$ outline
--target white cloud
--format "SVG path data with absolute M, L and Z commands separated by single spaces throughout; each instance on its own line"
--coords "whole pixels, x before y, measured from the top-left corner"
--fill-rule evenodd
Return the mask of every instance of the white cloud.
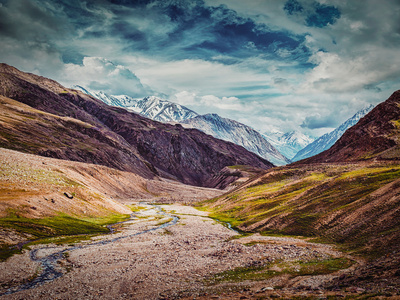
M 127 94 L 133 97 L 142 97 L 147 96 L 153 92 L 150 89 L 143 86 L 137 76 L 130 70 L 124 66 L 120 65 L 117 65 L 106 59 L 98 57 L 84 57 L 82 65 L 72 64 L 65 64 L 65 75 L 63 82 L 70 85 L 77 84 L 96 90 L 101 90 L 112 95 Z
M 231 113 L 240 112 L 250 111 L 254 108 L 246 103 L 241 101 L 236 97 L 218 97 L 214 95 L 197 95 L 196 93 L 185 91 L 174 94 L 170 99 L 172 101 L 188 107 L 192 109 L 201 114 L 212 113 L 221 113 L 226 116 Z
M 252 85 L 256 82 L 265 84 L 271 81 L 270 75 L 258 72 L 245 65 L 227 65 L 217 62 L 213 62 L 196 59 L 189 60 L 189 59 L 165 62 L 158 60 L 152 60 L 145 58 L 138 64 L 136 64 L 135 73 L 141 78 L 142 82 L 150 86 L 158 87 L 157 90 L 166 94 L 173 94 L 182 91 L 188 91 L 204 95 L 209 94 L 218 95 L 219 97 L 228 96 L 233 96 L 230 88 L 239 86 Z

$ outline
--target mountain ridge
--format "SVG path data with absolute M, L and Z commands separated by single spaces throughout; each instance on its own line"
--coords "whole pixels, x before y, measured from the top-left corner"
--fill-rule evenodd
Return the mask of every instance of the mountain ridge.
M 269 132 L 265 132 L 263 135 L 275 148 L 285 156 L 291 160 L 293 160 L 294 156 L 302 149 L 314 141 L 315 139 L 308 136 L 298 131 L 294 130 L 285 133 L 278 131 Z
M 277 165 L 282 165 L 292 162 L 271 146 L 267 139 L 249 126 L 227 118 L 223 118 L 216 114 L 212 114 L 200 115 L 184 106 L 152 96 L 146 97 L 142 99 L 135 99 L 125 95 L 111 96 L 102 92 L 95 92 L 80 86 L 75 86 L 84 92 L 97 98 L 110 105 L 126 108 L 154 120 L 162 122 L 179 123 L 188 128 L 195 128 L 217 138 L 237 144 Z
M 111 136 L 108 140 L 112 149 L 121 155 L 127 157 L 121 160 L 117 168 L 124 170 L 133 164 L 132 158 L 136 157 L 141 170 L 153 175 L 159 175 L 186 183 L 200 186 L 226 166 L 233 165 L 251 165 L 258 168 L 267 169 L 273 167 L 271 163 L 235 144 L 215 139 L 195 129 L 185 129 L 179 125 L 175 126 L 154 121 L 122 108 L 109 106 L 103 102 L 82 92 L 64 87 L 55 81 L 36 75 L 22 72 L 12 67 L 5 65 L 0 65 L 0 95 L 28 105 L 35 109 L 61 117 L 72 118 L 84 123 L 81 127 L 82 132 L 92 132 L 94 136 L 103 139 L 104 135 Z M 72 146 L 76 137 L 72 135 L 69 146 L 62 147 L 63 159 L 71 159 L 75 154 L 82 162 L 93 162 L 94 152 L 90 149 L 74 149 Z M 57 157 L 57 152 L 47 150 L 44 141 L 39 149 L 27 144 L 25 151 L 40 151 L 43 156 Z M 20 132 L 16 126 L 10 136 L 3 137 L 5 146 L 11 147 L 16 134 L 24 136 L 33 133 L 26 130 Z M 100 162 L 108 166 L 115 155 L 109 155 Z M 67 128 L 62 128 L 60 139 L 66 131 L 72 132 Z M 93 147 L 101 151 L 102 149 L 94 146 L 99 142 L 95 139 Z M 41 140 L 46 141 L 43 136 L 36 136 Z M 52 122 L 44 124 L 52 127 Z M 57 148 L 55 144 L 48 145 Z
M 400 143 L 398 138 L 400 126 L 399 119 L 400 121 L 400 90 L 393 93 L 387 100 L 381 103 L 374 108 L 367 114 L 358 121 L 358 123 L 348 129 L 332 147 L 317 155 L 300 161 L 297 163 L 334 162 L 346 162 L 370 160 L 400 160 Z
M 206 114 L 182 121 L 181 124 L 185 126 L 198 129 L 217 138 L 235 143 L 242 146 L 248 150 L 259 155 L 260 156 L 277 165 L 283 165 L 292 162 L 284 156 L 269 143 L 260 133 L 248 126 L 239 122 L 226 118 L 221 117 L 216 114 Z
M 127 95 L 109 95 L 103 92 L 97 92 L 78 85 L 75 85 L 71 88 L 79 90 L 100 100 L 111 106 L 121 107 L 140 114 L 153 120 L 166 123 L 167 122 L 179 122 L 186 119 L 198 116 L 198 114 L 192 110 L 182 105 L 153 96 L 149 96 L 142 99 L 133 98 Z
M 344 134 L 346 130 L 355 125 L 359 120 L 373 109 L 374 105 L 370 104 L 360 110 L 351 117 L 341 124 L 339 127 L 332 131 L 323 135 L 302 149 L 293 157 L 293 161 L 298 161 L 318 154 L 328 149 L 334 145 L 336 141 L 340 139 L 340 137 Z

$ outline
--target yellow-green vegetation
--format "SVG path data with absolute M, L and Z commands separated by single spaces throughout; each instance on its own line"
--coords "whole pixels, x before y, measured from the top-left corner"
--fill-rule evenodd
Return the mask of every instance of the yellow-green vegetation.
M 157 226 L 160 226 L 170 222 L 174 219 L 172 218 L 168 218 L 164 220 L 163 220 L 158 223 L 157 222 Z
M 173 233 L 169 230 L 164 228 L 164 229 L 161 233 L 160 231 L 160 235 L 173 235 Z
M 203 209 L 210 211 L 210 217 L 224 222 L 228 222 L 234 227 L 243 231 L 314 237 L 319 237 L 326 241 L 344 244 L 353 250 L 366 246 L 372 235 L 394 235 L 392 228 L 398 228 L 400 220 L 392 217 L 388 222 L 382 222 L 381 228 L 371 229 L 371 224 L 375 224 L 384 213 L 394 211 L 399 204 L 399 200 L 384 201 L 378 190 L 382 188 L 382 195 L 390 193 L 392 189 L 384 187 L 400 179 L 400 165 L 381 162 L 372 164 L 351 164 L 343 165 L 325 164 L 309 166 L 292 166 L 275 168 L 242 187 L 222 196 L 198 204 Z M 377 251 L 372 246 L 370 251 Z M 386 251 L 383 246 L 379 251 Z M 372 220 L 365 221 L 368 217 Z M 398 188 L 399 184 L 393 187 Z
M 127 205 L 128 208 L 133 212 L 138 212 L 142 210 L 146 209 L 146 207 L 135 205 L 131 204 L 133 205 Z
M 56 216 L 37 219 L 22 217 L 14 212 L 10 211 L 7 217 L 0 218 L 0 228 L 5 228 L 10 229 L 22 234 L 27 234 L 31 236 L 35 243 L 49 243 L 53 242 L 57 244 L 66 243 L 73 243 L 86 238 L 86 235 L 102 234 L 110 232 L 104 225 L 107 225 L 123 221 L 129 219 L 129 215 L 117 214 L 111 214 L 103 216 L 82 219 L 64 214 L 60 214 Z M 20 251 L 7 245 L 2 245 L 0 248 L 0 260 L 4 260 L 14 254 Z
M 292 277 L 299 276 L 329 274 L 344 269 L 349 268 L 354 262 L 346 258 L 330 258 L 325 259 L 306 261 L 283 262 L 281 261 L 246 267 L 240 267 L 230 270 L 215 274 L 213 277 L 208 279 L 206 283 L 210 285 L 225 282 L 241 282 L 245 280 L 250 280 L 259 281 L 264 280 L 281 275 L 286 274 Z

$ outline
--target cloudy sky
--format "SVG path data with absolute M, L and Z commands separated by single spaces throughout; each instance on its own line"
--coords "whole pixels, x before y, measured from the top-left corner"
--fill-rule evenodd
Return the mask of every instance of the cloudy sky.
M 310 135 L 318 136 L 333 129 L 368 103 L 376 104 L 388 98 L 392 92 L 400 88 L 400 1 L 396 0 L 286 0 L 59 0 L 0 0 L 0 60 L 23 70 L 52 78 L 69 87 L 76 84 L 115 95 L 125 94 L 137 97 L 157 95 L 184 105 L 200 113 L 216 112 L 222 116 L 238 120 L 262 132 L 278 129 L 283 131 L 298 130 Z

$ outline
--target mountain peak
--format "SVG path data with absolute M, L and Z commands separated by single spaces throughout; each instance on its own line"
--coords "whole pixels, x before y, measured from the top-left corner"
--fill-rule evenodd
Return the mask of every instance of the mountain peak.
M 77 85 L 73 87 L 99 99 L 109 105 L 113 106 L 122 107 L 148 118 L 161 122 L 179 122 L 186 119 L 196 117 L 198 114 L 186 107 L 181 105 L 158 97 L 153 95 L 152 96 L 148 96 L 142 99 L 136 99 L 126 95 L 109 95 L 101 91 L 97 92 Z
M 249 151 L 253 152 L 277 165 L 284 165 L 290 163 L 290 161 L 269 143 L 259 132 L 248 126 L 239 122 L 227 118 L 223 118 L 217 114 L 208 114 L 204 115 L 201 115 L 194 118 L 183 121 L 180 123 L 187 125 L 186 127 L 190 127 L 195 128 L 215 137 L 224 140 L 229 141 L 242 146 Z
M 325 134 L 308 145 L 303 149 L 302 149 L 293 157 L 293 161 L 298 161 L 318 154 L 328 149 L 344 134 L 346 130 L 353 126 L 363 117 L 371 111 L 375 107 L 371 104 L 361 109 L 350 118 L 344 122 L 336 129 L 329 133 Z
M 314 139 L 304 134 L 299 131 L 295 130 L 284 133 L 278 130 L 272 130 L 263 134 L 266 139 L 286 157 L 293 158 L 296 154 L 299 151 L 312 142 Z

